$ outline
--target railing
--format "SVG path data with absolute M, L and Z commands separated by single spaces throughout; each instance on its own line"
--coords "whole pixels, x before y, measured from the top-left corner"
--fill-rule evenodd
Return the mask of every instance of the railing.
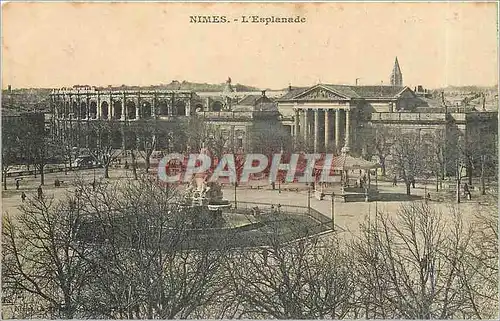
M 235 202 L 231 201 L 233 211 L 244 210 L 248 210 L 250 213 L 253 208 L 257 207 L 261 210 L 269 212 L 273 210 L 278 211 L 283 213 L 303 215 L 309 216 L 313 218 L 321 224 L 327 224 L 331 223 L 331 218 L 312 208 L 302 207 L 304 206 L 287 205 L 268 203 L 260 203 L 240 201 L 236 201 L 236 210 L 235 207 Z M 280 206 L 278 210 L 278 205 Z
M 419 113 L 399 112 L 391 113 L 371 113 L 371 121 L 417 121 L 415 122 L 422 121 L 437 121 L 444 122 L 446 119 L 446 113 Z
M 205 118 L 228 119 L 250 119 L 254 118 L 270 116 L 274 116 L 278 115 L 278 111 L 230 111 L 212 112 L 208 112 L 197 112 L 197 116 L 198 115 Z

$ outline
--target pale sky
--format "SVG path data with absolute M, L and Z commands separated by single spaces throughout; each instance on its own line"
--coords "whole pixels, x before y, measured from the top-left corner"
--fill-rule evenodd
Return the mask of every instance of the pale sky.
M 357 77 L 361 85 L 388 83 L 396 55 L 402 69 L 404 85 L 413 86 L 421 84 L 428 88 L 452 85 L 494 85 L 498 83 L 497 25 L 497 3 L 304 3 L 300 4 L 280 3 L 204 3 L 8 3 L 2 9 L 2 87 L 60 87 L 81 84 L 104 86 L 111 85 L 151 85 L 185 80 L 195 82 L 222 83 L 230 76 L 233 82 L 265 88 L 280 89 L 289 85 L 306 86 L 318 83 L 354 84 Z M 268 25 L 236 22 L 243 15 L 306 17 L 306 23 Z M 217 24 L 191 24 L 189 15 L 226 15 L 230 22 Z

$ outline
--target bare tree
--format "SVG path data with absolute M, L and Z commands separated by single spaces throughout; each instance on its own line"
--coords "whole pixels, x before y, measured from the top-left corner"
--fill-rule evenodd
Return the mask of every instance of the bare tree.
M 418 134 L 414 132 L 408 132 L 398 131 L 393 133 L 394 142 L 391 153 L 393 162 L 393 168 L 396 174 L 397 172 L 403 179 L 406 186 L 406 194 L 410 195 L 411 182 L 417 176 L 425 172 L 426 165 L 426 161 L 425 159 L 428 154 Z
M 155 120 L 154 122 L 143 122 L 135 123 L 134 129 L 137 134 L 137 147 L 138 155 L 144 160 L 145 164 L 145 172 L 148 173 L 151 165 L 150 166 L 151 157 L 153 153 L 156 149 L 158 145 L 157 143 L 158 135 L 160 132 L 160 128 L 158 128 L 158 124 Z
M 380 213 L 372 220 L 363 225 L 361 236 L 352 243 L 359 262 L 357 271 L 360 296 L 359 301 L 365 308 L 367 318 L 417 318 L 421 319 L 438 318 L 458 318 L 479 317 L 469 297 L 470 291 L 463 285 L 464 275 L 470 275 L 463 267 L 473 246 L 473 229 L 465 223 L 458 211 L 451 210 L 451 217 L 444 219 L 441 214 L 422 202 L 416 202 L 402 206 L 396 217 L 391 217 L 387 214 Z
M 94 221 L 92 230 L 97 243 L 95 249 L 97 256 L 91 261 L 99 276 L 95 291 L 100 294 L 95 299 L 96 312 L 105 317 L 162 319 L 187 318 L 200 308 L 214 300 L 225 287 L 221 274 L 225 256 L 224 242 L 215 244 L 207 242 L 190 250 L 188 235 L 186 231 L 191 217 L 190 210 L 178 205 L 178 194 L 171 188 L 166 189 L 146 180 L 139 180 L 118 192 L 119 197 L 115 199 L 113 215 L 109 215 L 109 211 L 97 213 L 95 205 L 90 216 Z
M 194 210 L 177 203 L 178 195 L 173 188 L 166 188 L 146 180 L 137 180 L 121 185 L 103 182 L 94 190 L 82 182 L 76 183 L 77 193 L 65 203 L 57 206 L 45 199 L 39 201 L 22 216 L 23 221 L 8 220 L 4 227 L 4 237 L 7 241 L 4 251 L 4 263 L 3 286 L 13 295 L 21 293 L 24 298 L 30 298 L 29 293 L 35 294 L 29 306 L 37 306 L 38 317 L 87 318 L 187 318 L 215 301 L 226 288 L 223 276 L 226 257 L 226 239 L 218 237 L 215 242 L 195 240 L 187 229 Z M 34 317 L 33 311 L 26 311 L 21 317 Z
M 353 296 L 353 287 L 349 263 L 346 253 L 337 242 L 326 242 L 320 246 L 317 240 L 304 240 L 287 244 L 283 244 L 277 239 L 271 239 L 271 246 L 265 248 L 244 250 L 240 252 L 234 253 L 233 259 L 228 267 L 234 289 L 234 296 L 238 302 L 239 318 L 279 318 L 284 319 L 343 318 L 349 315 L 351 300 Z
M 14 218 L 8 215 L 4 217 L 3 230 L 3 261 L 2 286 L 4 291 L 10 295 L 15 306 L 18 300 L 28 300 L 24 310 L 16 311 L 15 318 L 52 317 L 69 319 L 78 317 L 82 307 L 88 284 L 91 280 L 91 270 L 88 264 L 81 258 L 81 254 L 88 253 L 85 247 L 77 241 L 77 233 L 81 224 L 82 214 L 78 207 L 71 208 L 66 204 L 45 197 L 41 199 L 28 199 L 28 203 L 21 208 L 21 213 Z
M 498 206 L 478 206 L 473 222 L 474 230 L 474 236 L 472 242 L 472 247 L 465 259 L 460 262 L 462 284 L 467 291 L 467 295 L 474 317 L 480 319 L 498 317 L 498 211 Z M 496 204 L 498 199 L 495 197 L 491 199 Z
M 18 161 L 17 156 L 20 151 L 21 147 L 21 142 L 17 133 L 14 126 L 10 126 L 7 124 L 2 125 L 2 174 L 4 190 L 7 190 L 7 174 L 14 164 L 15 165 Z
M 292 147 L 292 138 L 289 132 L 280 123 L 264 123 L 258 122 L 253 125 L 249 134 L 252 143 L 251 146 L 251 151 L 257 153 L 269 155 L 283 151 L 290 151 Z
M 446 143 L 446 132 L 445 128 L 440 130 L 436 130 L 433 134 L 426 134 L 422 136 L 422 141 L 425 146 L 426 155 L 422 155 L 426 158 L 425 167 L 425 172 L 433 173 L 436 180 L 436 192 L 438 192 L 444 178 L 445 166 L 447 166 L 446 161 L 447 157 L 446 156 L 447 152 Z
M 100 121 L 92 122 L 91 125 L 89 134 L 95 135 L 97 138 L 96 144 L 90 148 L 93 156 L 104 168 L 104 177 L 109 179 L 109 167 L 114 160 L 122 153 L 121 139 L 123 135 L 119 133 L 122 129 L 119 122 L 111 120 L 104 121 Z
M 393 129 L 386 126 L 381 126 L 373 125 L 372 127 L 364 128 L 363 132 L 363 140 L 364 144 L 365 154 L 370 155 L 373 153 L 378 157 L 380 166 L 381 166 L 382 176 L 386 177 L 386 161 L 387 157 L 391 154 L 391 148 L 393 144 L 394 137 L 393 133 Z

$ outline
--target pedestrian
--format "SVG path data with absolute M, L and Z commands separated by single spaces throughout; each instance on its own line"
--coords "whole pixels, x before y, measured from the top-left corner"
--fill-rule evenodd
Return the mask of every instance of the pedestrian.
M 43 192 L 41 184 L 37 189 L 37 193 L 38 199 L 42 199 L 43 195 Z
M 415 179 L 413 176 L 411 179 L 412 188 L 415 188 L 415 182 L 416 184 Z
M 21 198 L 23 203 L 24 202 L 26 198 L 26 195 L 24 191 L 21 193 Z
M 19 190 L 20 183 L 19 179 L 16 179 L 16 183 L 15 181 L 16 186 L 16 190 Z
M 469 187 L 467 183 L 465 183 L 463 187 L 465 197 L 466 195 L 467 197 L 467 195 L 469 192 Z
M 397 186 L 397 179 L 396 174 L 393 179 L 393 183 L 392 186 Z
M 280 213 L 281 208 L 281 204 L 278 204 L 277 207 L 278 213 Z
M 95 191 L 96 185 L 96 183 L 95 178 L 91 184 L 93 191 Z

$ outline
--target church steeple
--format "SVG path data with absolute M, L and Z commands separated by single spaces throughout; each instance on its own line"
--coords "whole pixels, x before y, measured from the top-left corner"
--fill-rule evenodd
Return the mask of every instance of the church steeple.
M 403 79 L 401 70 L 399 64 L 398 59 L 396 56 L 394 65 L 390 78 L 390 84 L 393 86 L 403 86 Z

